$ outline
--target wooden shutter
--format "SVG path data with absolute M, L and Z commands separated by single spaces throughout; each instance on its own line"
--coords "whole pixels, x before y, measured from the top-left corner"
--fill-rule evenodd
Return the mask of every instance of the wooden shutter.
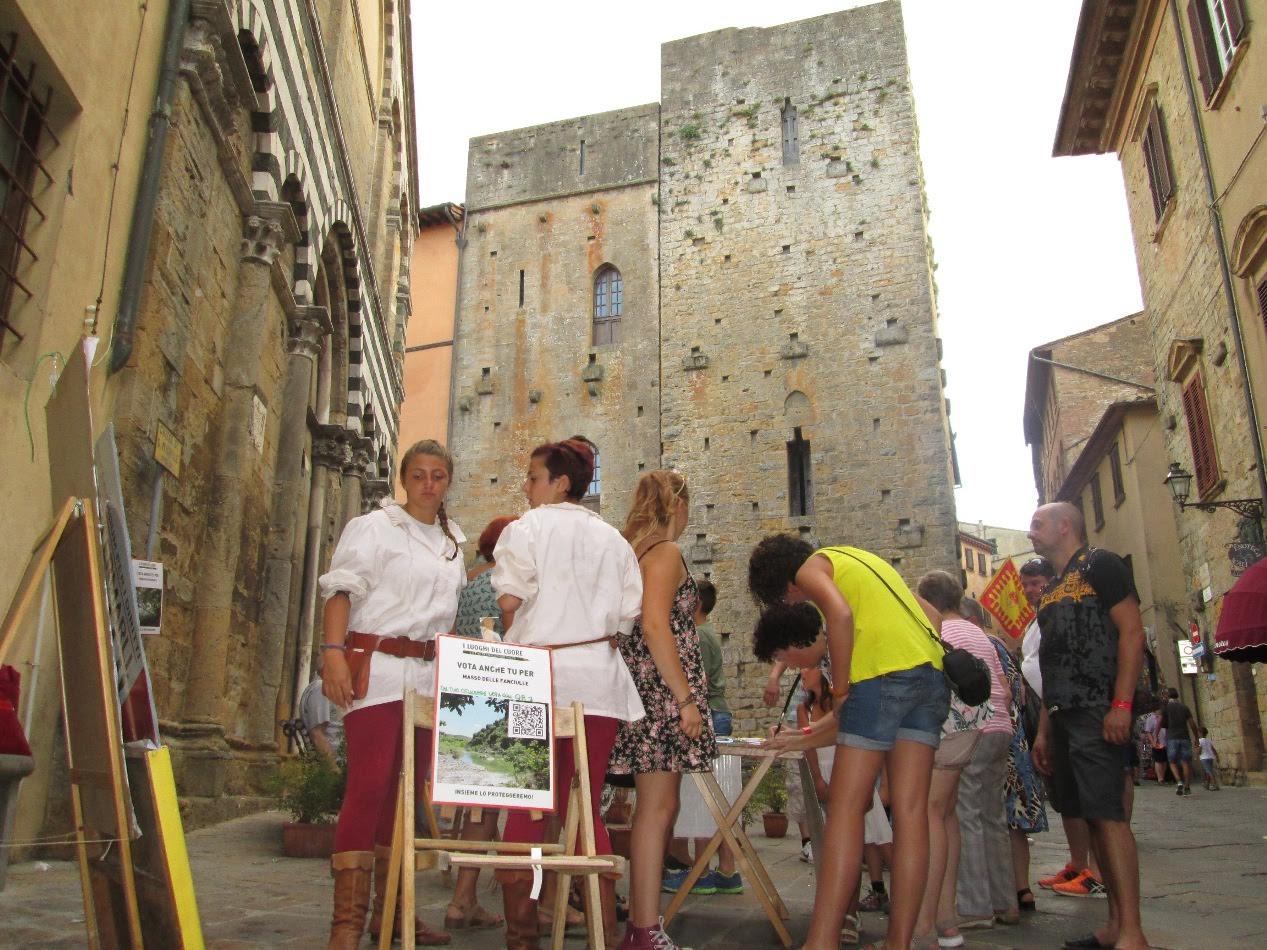
M 1157 162 L 1158 182 L 1160 202 L 1163 207 L 1172 197 L 1174 190 L 1173 180 L 1168 152 L 1168 146 L 1163 119 L 1160 110 L 1154 105 L 1150 116 L 1149 125 L 1154 138 Z
M 1240 0 L 1224 0 L 1224 6 L 1233 45 L 1239 44 L 1246 31 L 1246 24 Z
M 1189 433 L 1199 498 L 1208 494 L 1219 481 L 1219 475 L 1212 428 L 1202 376 L 1198 372 L 1183 390 L 1183 405 Z
M 1204 101 L 1209 102 L 1222 77 L 1222 73 L 1208 12 L 1205 7 L 1206 0 L 1190 0 L 1187 10 L 1192 39 L 1197 58 L 1199 79 L 1203 92 Z

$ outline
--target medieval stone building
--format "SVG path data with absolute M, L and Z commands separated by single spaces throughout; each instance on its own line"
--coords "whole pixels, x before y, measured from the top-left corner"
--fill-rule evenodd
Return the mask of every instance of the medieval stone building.
M 258 795 L 279 749 L 279 723 L 310 676 L 320 624 L 315 582 L 343 525 L 390 490 L 409 296 L 407 269 L 417 211 L 408 0 L 347 3 L 340 0 L 170 0 L 101 27 L 100 39 L 81 22 L 82 3 L 34 3 L 22 49 L 53 76 L 80 79 L 73 56 L 59 63 L 56 53 L 86 43 L 119 69 L 82 84 L 80 106 L 103 132 L 47 144 L 54 160 L 95 175 L 119 159 L 123 227 L 102 278 L 100 243 L 85 248 L 99 268 L 62 292 L 80 306 L 52 314 L 41 330 L 39 349 L 70 352 L 84 327 L 82 304 L 101 295 L 99 355 L 92 376 L 94 423 L 114 423 L 133 552 L 162 562 L 167 575 L 161 633 L 145 641 L 163 740 L 170 746 L 188 821 L 198 824 L 230 812 L 239 798 Z M 27 782 L 17 836 L 33 838 L 49 794 L 56 808 L 56 689 L 35 696 L 33 736 L 44 771 Z M 130 151 L 116 141 L 124 105 L 97 89 L 103 83 L 126 89 L 130 64 L 137 68 Z M 50 517 L 43 497 L 36 499 L 31 528 L 6 537 L 7 563 L 19 564 Z M 47 484 L 46 440 L 41 432 L 30 471 L 24 463 L 9 479 Z M 99 200 L 73 240 L 105 225 L 106 200 Z M 56 670 L 51 638 L 33 662 Z M 5 363 L 31 371 L 18 350 L 5 348 Z M 158 103 L 147 141 L 144 119 Z
M 473 139 L 469 154 L 465 253 L 460 280 L 450 440 L 460 458 L 452 509 L 470 530 L 524 505 L 519 491 L 529 449 L 541 441 L 583 432 L 598 444 L 601 462 L 587 499 L 611 523 L 622 524 L 638 472 L 671 465 L 686 472 L 692 489 L 691 521 L 681 542 L 693 572 L 719 584 L 719 629 L 738 635 L 726 654 L 741 676 L 731 686 L 739 707 L 755 705 L 763 667 L 743 676 L 753 612 L 746 591 L 747 552 L 764 533 L 792 530 L 811 540 L 857 544 L 888 557 L 910 581 L 932 567 L 953 570 L 957 562 L 952 459 L 915 117 L 899 3 L 887 2 L 768 29 L 728 29 L 663 45 L 661 102 Z

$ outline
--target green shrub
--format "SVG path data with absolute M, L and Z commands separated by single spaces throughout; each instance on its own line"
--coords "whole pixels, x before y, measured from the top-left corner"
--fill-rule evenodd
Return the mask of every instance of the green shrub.
M 304 824 L 328 824 L 336 818 L 342 803 L 346 780 L 346 762 L 344 750 L 341 744 L 337 763 L 333 763 L 321 753 L 314 750 L 282 761 L 272 786 L 282 808 L 289 813 L 294 822 Z

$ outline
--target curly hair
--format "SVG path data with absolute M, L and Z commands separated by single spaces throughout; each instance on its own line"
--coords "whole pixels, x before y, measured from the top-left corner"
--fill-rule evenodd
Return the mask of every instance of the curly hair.
M 689 492 L 685 477 L 678 471 L 661 469 L 644 473 L 638 480 L 628 516 L 622 533 L 631 546 L 635 547 L 658 529 L 665 528 L 670 522 L 679 501 L 689 503 Z
M 753 633 L 753 654 L 761 662 L 772 662 L 775 654 L 788 648 L 806 648 L 813 645 L 822 631 L 822 617 L 814 606 L 806 601 L 794 604 L 776 603 L 767 607 L 760 615 Z
M 749 560 L 748 585 L 753 598 L 759 605 L 768 606 L 781 602 L 786 595 L 788 584 L 794 581 L 797 571 L 814 554 L 811 545 L 797 537 L 789 534 L 776 534 L 765 537 L 754 547 Z
M 577 501 L 584 497 L 593 478 L 596 450 L 595 444 L 583 435 L 575 435 L 565 440 L 539 445 L 531 452 L 530 459 L 540 458 L 550 475 L 550 480 L 554 481 L 565 475 L 569 477 L 568 500 Z

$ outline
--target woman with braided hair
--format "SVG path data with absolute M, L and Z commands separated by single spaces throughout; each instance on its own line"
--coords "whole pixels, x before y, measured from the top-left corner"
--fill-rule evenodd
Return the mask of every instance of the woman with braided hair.
M 532 510 L 505 528 L 495 547 L 491 582 L 498 599 L 507 641 L 551 649 L 555 705 L 566 705 L 578 701 L 584 705 L 590 786 L 595 792 L 602 787 L 611 750 L 621 723 L 642 718 L 644 706 L 616 643 L 633 630 L 642 602 L 642 583 L 634 552 L 618 531 L 579 503 L 594 476 L 595 447 L 581 435 L 540 446 L 532 451 L 523 490 Z M 508 950 L 535 950 L 539 945 L 536 901 L 532 900 L 532 872 L 499 870 L 495 873 L 502 884 Z M 555 741 L 557 820 L 566 821 L 569 790 L 574 773 L 572 739 Z M 530 811 L 514 810 L 508 814 L 503 836 L 506 841 L 544 843 L 550 825 L 549 816 L 533 822 Z M 599 878 L 602 925 L 610 947 L 617 938 L 614 877 L 604 876 Z M 595 794 L 591 802 L 597 854 L 613 853 Z
M 334 908 L 329 950 L 353 950 L 360 945 L 365 927 L 372 871 L 375 885 L 374 910 L 369 929 L 375 938 L 380 930 L 402 753 L 403 689 L 408 686 L 427 696 L 434 692 L 435 637 L 453 631 L 460 592 L 466 580 L 460 545 L 465 539 L 459 527 L 447 519 L 443 501 L 453 478 L 453 459 L 443 446 L 431 440 L 416 443 L 405 452 L 400 463 L 400 480 L 406 496 L 403 505 L 391 501 L 378 510 L 351 520 L 344 528 L 327 572 L 318 580 L 325 600 L 323 619 L 324 695 L 343 710 L 348 773 L 346 789 L 336 828 L 332 870 L 335 881 Z M 430 760 L 431 729 L 416 729 L 416 782 L 422 786 Z M 424 945 L 448 944 L 450 936 L 414 921 L 416 943 Z
M 622 726 L 609 767 L 612 774 L 634 774 L 637 793 L 631 836 L 630 911 L 626 933 L 618 950 L 678 950 L 661 925 L 659 908 L 665 847 L 678 807 L 682 772 L 709 772 L 718 753 L 711 721 L 701 713 L 708 709 L 708 690 L 698 635 L 693 617 L 700 596 L 677 543 L 689 519 L 689 494 L 685 478 L 677 471 L 659 470 L 646 473 L 639 479 L 624 532 L 639 560 L 644 588 L 641 617 L 629 637 L 621 641 L 621 650 L 639 690 L 647 717 Z

